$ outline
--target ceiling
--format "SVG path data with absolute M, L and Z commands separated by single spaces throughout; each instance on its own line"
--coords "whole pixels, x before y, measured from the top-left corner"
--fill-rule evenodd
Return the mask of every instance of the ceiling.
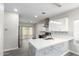
M 79 7 L 79 4 L 77 3 L 60 3 L 61 7 L 56 6 L 54 3 L 5 3 L 5 11 L 11 12 L 15 12 L 12 10 L 15 8 L 19 9 L 18 10 L 17 14 L 18 13 L 19 13 L 21 18 L 20 20 L 23 21 L 35 23 L 39 21 L 44 19 L 45 18 L 49 17 L 62 13 L 70 10 L 75 8 Z M 45 12 L 47 14 L 42 14 L 42 12 Z M 33 17 L 35 16 L 39 16 L 37 18 Z

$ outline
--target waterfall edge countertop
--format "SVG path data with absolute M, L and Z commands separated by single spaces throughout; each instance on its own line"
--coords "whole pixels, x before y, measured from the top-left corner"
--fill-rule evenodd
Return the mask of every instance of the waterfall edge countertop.
M 74 39 L 72 38 L 55 38 L 50 40 L 40 39 L 33 39 L 29 40 L 29 43 L 33 45 L 37 50 L 42 49 L 46 47 L 47 47 L 61 43 Z

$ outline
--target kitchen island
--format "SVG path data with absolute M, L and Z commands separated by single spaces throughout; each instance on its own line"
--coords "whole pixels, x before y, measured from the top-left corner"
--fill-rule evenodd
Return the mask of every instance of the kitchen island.
M 53 39 L 48 40 L 42 39 L 31 39 L 29 42 L 29 55 L 32 56 L 58 56 L 62 55 L 66 52 L 68 51 L 68 43 L 71 39 L 72 41 L 72 38 L 55 38 Z

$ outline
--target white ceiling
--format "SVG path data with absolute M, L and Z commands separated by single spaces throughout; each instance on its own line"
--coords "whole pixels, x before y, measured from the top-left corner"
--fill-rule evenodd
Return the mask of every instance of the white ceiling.
M 11 12 L 15 12 L 12 10 L 15 8 L 19 9 L 18 10 L 17 14 L 18 13 L 19 13 L 21 18 L 23 19 L 21 20 L 26 20 L 26 22 L 30 22 L 30 21 L 34 22 L 34 23 L 39 21 L 40 20 L 45 19 L 43 18 L 49 17 L 62 13 L 70 10 L 75 8 L 79 7 L 79 4 L 77 3 L 59 3 L 63 6 L 62 7 L 58 7 L 52 3 L 6 3 L 5 6 L 5 11 Z M 47 12 L 45 13 L 47 14 L 42 14 L 43 11 Z M 33 16 L 37 15 L 39 17 L 36 18 Z

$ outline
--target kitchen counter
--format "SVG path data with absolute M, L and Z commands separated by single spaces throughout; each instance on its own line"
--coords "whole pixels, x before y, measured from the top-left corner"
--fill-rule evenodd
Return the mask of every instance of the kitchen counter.
M 40 39 L 33 39 L 35 40 L 31 39 L 29 42 L 29 47 L 30 55 L 34 55 L 35 57 L 35 55 L 42 56 L 46 56 L 44 55 L 49 56 L 47 55 L 51 56 L 51 55 L 55 56 L 53 55 L 57 56 L 58 54 L 58 56 L 62 54 L 68 50 L 68 43 L 71 39 L 72 41 L 72 38 L 55 38 L 50 40 Z
M 48 40 L 42 39 L 33 39 L 35 40 L 31 39 L 29 42 L 37 49 L 41 49 L 49 46 L 54 45 L 67 41 L 72 40 L 72 38 L 56 38 Z

